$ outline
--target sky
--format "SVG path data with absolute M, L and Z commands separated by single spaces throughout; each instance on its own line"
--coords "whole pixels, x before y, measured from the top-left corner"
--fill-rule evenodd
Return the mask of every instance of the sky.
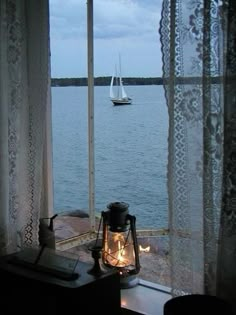
M 93 3 L 94 12 L 93 16 L 94 22 L 94 77 L 109 76 L 115 73 L 115 68 L 119 63 L 119 54 L 121 59 L 121 72 L 123 77 L 155 77 L 162 76 L 161 51 L 159 32 L 159 24 L 161 13 L 161 0 L 94 0 Z M 87 77 L 87 0 L 50 0 L 50 35 L 51 57 L 51 76 L 54 78 L 77 77 Z

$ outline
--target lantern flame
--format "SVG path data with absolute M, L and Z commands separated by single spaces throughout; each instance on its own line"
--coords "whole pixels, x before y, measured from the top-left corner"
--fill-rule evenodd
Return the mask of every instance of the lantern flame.
M 106 258 L 108 263 L 114 266 L 119 267 L 124 267 L 130 265 L 134 256 L 133 250 L 131 247 L 129 250 L 130 245 L 126 240 L 123 235 L 119 233 L 115 233 L 113 236 L 112 241 L 109 245 L 110 246 L 107 250 L 107 254 Z M 130 253 L 130 249 L 132 249 L 132 258 L 131 260 Z
M 147 252 L 145 253 L 150 252 L 150 246 L 148 246 L 145 248 L 143 248 L 140 244 L 139 247 L 139 251 L 142 252 Z

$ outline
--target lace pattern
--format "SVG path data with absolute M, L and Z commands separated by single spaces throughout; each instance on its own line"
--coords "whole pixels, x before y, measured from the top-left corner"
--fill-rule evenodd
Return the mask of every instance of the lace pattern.
M 8 65 L 0 68 L 4 71 L 0 77 L 5 77 L 7 81 L 5 95 L 7 114 L 6 127 L 8 131 L 8 171 L 9 177 L 7 185 L 8 189 L 8 208 L 4 210 L 4 221 L 0 223 L 0 233 L 4 235 L 4 240 L 1 245 L 2 251 L 9 252 L 15 251 L 23 246 L 38 245 L 38 230 L 40 214 L 42 211 L 46 212 L 43 194 L 48 192 L 41 190 L 47 179 L 47 174 L 43 172 L 44 166 L 46 136 L 47 108 L 49 104 L 48 92 L 50 88 L 48 24 L 48 1 L 29 2 L 13 0 L 1 1 L 1 16 L 5 21 L 5 38 L 0 40 L 5 44 L 5 60 L 1 59 L 1 65 Z
M 225 18 L 228 6 L 226 1 L 180 0 L 175 1 L 165 0 L 163 4 L 160 29 L 163 63 L 163 74 L 165 86 L 165 92 L 169 114 L 169 135 L 168 180 L 171 263 L 172 269 L 172 287 L 173 295 L 192 293 L 203 293 L 216 294 L 216 271 L 219 235 L 220 217 L 222 202 L 222 176 L 224 133 L 224 117 L 225 111 L 224 96 L 223 76 L 225 67 L 224 56 L 226 27 L 228 20 Z

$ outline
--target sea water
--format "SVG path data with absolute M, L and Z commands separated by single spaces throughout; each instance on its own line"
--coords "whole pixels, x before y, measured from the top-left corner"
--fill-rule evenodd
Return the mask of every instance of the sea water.
M 136 223 L 138 228 L 160 228 L 167 227 L 168 208 L 167 193 L 167 149 L 168 127 L 168 115 L 163 86 L 159 85 L 145 86 L 126 86 L 126 91 L 133 100 L 131 105 L 114 106 L 109 98 L 109 86 L 96 86 L 94 93 L 95 177 L 95 207 L 97 212 L 103 211 L 110 202 L 119 201 L 127 202 L 129 206 L 129 213 L 136 216 Z M 52 87 L 53 154 L 54 202 L 54 213 L 59 213 L 77 209 L 88 211 L 88 124 L 87 87 Z

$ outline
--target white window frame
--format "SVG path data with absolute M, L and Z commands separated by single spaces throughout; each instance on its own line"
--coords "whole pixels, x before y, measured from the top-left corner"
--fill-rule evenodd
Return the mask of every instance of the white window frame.
M 89 176 L 89 208 L 90 230 L 91 232 L 95 232 L 95 179 L 94 174 L 95 176 L 94 157 L 94 54 L 93 43 L 94 39 L 93 30 L 93 0 L 87 0 L 87 59 L 88 81 L 88 146 L 89 150 L 88 155 L 89 166 L 88 164 Z

